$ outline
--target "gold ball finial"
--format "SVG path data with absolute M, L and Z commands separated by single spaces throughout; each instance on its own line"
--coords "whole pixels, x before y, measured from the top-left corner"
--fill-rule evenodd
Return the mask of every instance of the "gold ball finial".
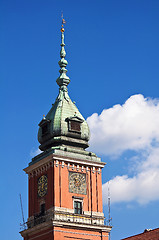
M 62 24 L 61 32 L 64 32 L 65 30 Z
M 63 17 L 63 12 L 62 15 L 62 23 L 61 32 L 63 33 L 65 30 L 63 24 L 66 24 L 66 22 L 64 18 Z

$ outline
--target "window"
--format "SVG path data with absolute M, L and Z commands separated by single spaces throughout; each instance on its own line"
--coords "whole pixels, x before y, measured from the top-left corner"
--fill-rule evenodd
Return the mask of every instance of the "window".
M 81 129 L 81 125 L 80 127 L 81 123 L 80 122 L 72 121 L 70 121 L 70 130 L 73 131 L 80 133 Z
M 81 124 L 85 121 L 79 117 L 75 115 L 73 117 L 67 118 L 64 120 L 68 122 L 68 129 L 69 131 L 74 133 L 77 134 L 81 134 Z
M 51 120 L 49 120 L 44 117 L 40 123 L 39 124 L 40 127 L 42 132 L 42 137 L 48 134 L 50 129 L 50 124 Z
M 41 212 L 40 212 L 42 216 L 45 215 L 45 203 L 44 203 L 42 204 L 41 205 Z
M 77 214 L 82 214 L 82 202 L 80 201 L 74 201 L 74 213 Z
M 46 125 L 42 126 L 42 135 L 44 135 L 48 133 L 48 124 L 44 124 Z

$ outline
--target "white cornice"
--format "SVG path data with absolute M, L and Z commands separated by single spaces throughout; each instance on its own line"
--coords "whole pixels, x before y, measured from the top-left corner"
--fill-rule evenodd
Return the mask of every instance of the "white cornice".
M 41 168 L 43 166 L 44 170 L 45 169 L 49 168 L 51 164 L 53 167 L 54 161 L 62 161 L 68 163 L 66 164 L 71 164 L 82 165 L 86 167 L 91 167 L 102 168 L 104 167 L 106 163 L 102 162 L 98 162 L 90 160 L 85 160 L 78 158 L 65 157 L 63 156 L 57 155 L 53 153 L 53 154 L 42 159 L 36 162 L 24 169 L 23 170 L 28 174 L 32 172 L 34 170 L 38 170 L 36 169 Z
M 53 221 L 42 223 L 40 224 L 31 228 L 21 231 L 20 233 L 22 237 L 26 237 L 24 236 L 35 234 L 45 230 L 48 228 L 55 226 L 56 227 L 66 227 L 70 229 L 70 228 L 74 229 L 75 228 L 78 230 L 82 229 L 88 231 L 94 231 L 105 232 L 109 233 L 110 232 L 112 227 L 110 226 L 104 226 L 106 225 L 100 226 L 88 224 L 83 224 L 67 222 L 62 222 L 54 220 L 51 220 Z

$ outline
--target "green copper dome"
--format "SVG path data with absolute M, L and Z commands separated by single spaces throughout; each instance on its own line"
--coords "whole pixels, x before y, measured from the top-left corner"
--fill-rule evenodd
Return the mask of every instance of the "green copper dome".
M 61 49 L 60 54 L 61 60 L 59 61 L 60 71 L 59 69 L 60 75 L 56 81 L 59 86 L 59 93 L 54 104 L 46 116 L 42 120 L 39 124 L 38 140 L 41 145 L 38 147 L 43 151 L 44 151 L 52 147 L 61 146 L 65 147 L 70 146 L 76 148 L 80 148 L 84 149 L 88 147 L 88 143 L 90 135 L 89 128 L 87 123 L 75 105 L 71 100 L 68 94 L 67 86 L 70 81 L 69 77 L 66 75 L 67 71 L 66 67 L 68 63 L 65 59 L 66 53 L 64 47 L 65 46 L 64 41 L 64 29 L 62 25 L 61 34 Z

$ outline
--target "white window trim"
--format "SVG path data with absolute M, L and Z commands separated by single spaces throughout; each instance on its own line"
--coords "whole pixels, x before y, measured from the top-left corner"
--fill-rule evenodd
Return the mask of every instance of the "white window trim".
M 82 215 L 84 213 L 83 208 L 83 198 L 81 197 L 73 196 L 72 199 L 73 197 L 73 204 L 74 214 L 75 212 L 75 204 L 74 203 L 77 202 L 81 202 L 82 204 Z

